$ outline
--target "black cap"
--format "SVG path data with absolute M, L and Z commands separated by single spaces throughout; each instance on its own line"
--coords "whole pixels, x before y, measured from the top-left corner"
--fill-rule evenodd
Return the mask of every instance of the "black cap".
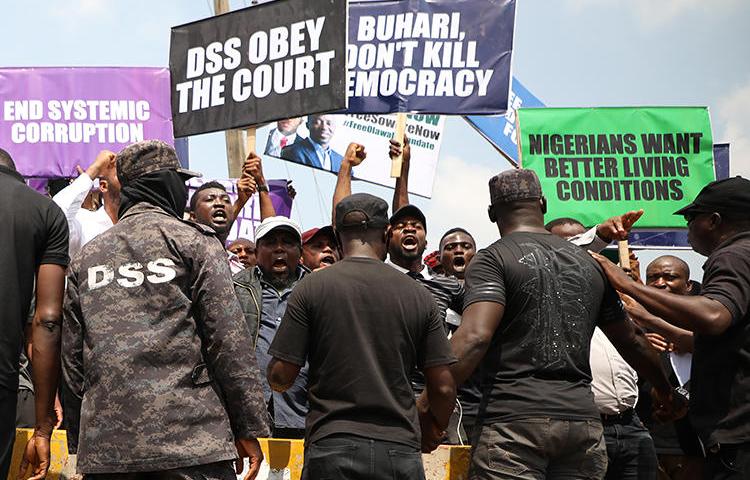
M 378 197 L 365 193 L 356 193 L 345 198 L 338 203 L 335 210 L 336 218 L 336 229 L 339 230 L 349 228 L 381 228 L 388 225 L 388 216 L 387 218 L 388 205 L 386 201 Z M 357 222 L 345 221 L 347 215 L 356 212 L 361 213 L 365 218 Z
M 698 213 L 706 213 L 717 212 L 725 214 L 750 218 L 750 180 L 738 176 L 730 178 L 724 179 L 712 182 L 705 186 L 690 204 L 673 213 L 676 215 L 688 215 Z
M 425 231 L 427 229 L 426 218 L 422 211 L 418 207 L 414 205 L 409 204 L 400 208 L 390 217 L 389 221 L 391 225 L 395 225 L 397 221 L 405 217 L 411 217 L 419 219 L 424 227 Z
M 115 160 L 118 179 L 122 185 L 126 185 L 142 175 L 165 170 L 173 170 L 187 177 L 202 177 L 201 173 L 183 169 L 179 161 L 175 150 L 171 145 L 159 140 L 145 140 L 128 146 L 118 153 Z

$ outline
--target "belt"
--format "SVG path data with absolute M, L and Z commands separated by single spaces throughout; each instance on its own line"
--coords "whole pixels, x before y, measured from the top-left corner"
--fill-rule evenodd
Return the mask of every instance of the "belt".
M 601 419 L 603 423 L 627 423 L 631 422 L 635 412 L 633 408 L 629 408 L 618 414 L 600 414 Z

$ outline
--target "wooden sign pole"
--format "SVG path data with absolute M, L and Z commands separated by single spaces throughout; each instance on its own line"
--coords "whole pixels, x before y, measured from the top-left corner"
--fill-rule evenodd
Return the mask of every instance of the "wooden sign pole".
M 394 139 L 402 145 L 402 152 L 403 150 L 407 116 L 406 113 L 397 113 Z M 401 176 L 402 162 L 402 155 L 393 158 L 391 168 L 391 178 L 398 178 Z

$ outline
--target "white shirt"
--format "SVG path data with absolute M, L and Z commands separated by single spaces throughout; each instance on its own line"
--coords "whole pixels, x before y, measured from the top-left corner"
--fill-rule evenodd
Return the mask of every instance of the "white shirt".
M 61 208 L 65 215 L 69 226 L 69 254 L 72 259 L 86 243 L 113 226 L 113 222 L 105 211 L 103 206 L 94 212 L 81 208 L 81 204 L 93 186 L 93 180 L 85 173 L 80 175 L 77 179 L 54 196 L 53 201 Z
M 228 262 L 230 269 L 232 275 L 238 273 L 246 268 L 241 262 L 238 256 L 234 253 L 228 250 L 226 251 L 228 258 Z
M 596 226 L 583 233 L 572 237 L 567 240 L 572 243 L 579 246 L 587 248 L 589 250 L 596 252 L 600 252 L 610 244 L 597 235 L 597 228 Z
M 298 136 L 296 132 L 286 135 L 282 133 L 275 127 L 269 135 L 264 154 L 277 157 L 280 155 L 282 149 L 281 144 L 282 138 L 286 138 L 285 146 L 291 146 L 296 140 Z
M 594 395 L 595 404 L 601 414 L 614 415 L 635 407 L 638 399 L 637 373 L 627 364 L 603 332 L 597 327 L 591 340 L 590 361 L 592 376 L 591 388 Z

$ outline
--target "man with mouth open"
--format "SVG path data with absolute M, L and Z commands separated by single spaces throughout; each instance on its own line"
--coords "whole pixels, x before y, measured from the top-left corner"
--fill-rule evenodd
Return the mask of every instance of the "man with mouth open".
M 459 281 L 463 282 L 465 273 L 476 252 L 476 244 L 474 239 L 468 231 L 460 227 L 449 229 L 440 240 L 440 260 L 446 275 L 456 277 Z
M 338 243 L 332 226 L 328 225 L 320 228 L 313 228 L 307 231 L 302 234 L 302 256 L 301 261 L 304 266 L 313 271 L 330 266 L 339 260 Z
M 288 300 L 294 288 L 309 270 L 299 262 L 302 254 L 301 229 L 296 223 L 286 217 L 275 216 L 264 219 L 256 229 L 256 251 L 257 265 L 255 269 L 246 269 L 234 277 L 235 287 L 247 321 L 254 338 L 255 353 L 260 368 L 265 371 L 272 358 L 268 351 L 286 310 Z M 270 415 L 273 419 L 273 438 L 304 438 L 305 419 L 308 410 L 307 399 L 307 366 L 304 366 L 291 388 L 282 393 L 272 391 L 267 383 L 263 383 L 264 395 Z M 242 295 L 252 295 L 252 298 L 247 298 L 243 301 Z M 252 305 L 257 305 L 257 309 L 250 311 Z M 260 289 L 253 288 L 258 282 Z

